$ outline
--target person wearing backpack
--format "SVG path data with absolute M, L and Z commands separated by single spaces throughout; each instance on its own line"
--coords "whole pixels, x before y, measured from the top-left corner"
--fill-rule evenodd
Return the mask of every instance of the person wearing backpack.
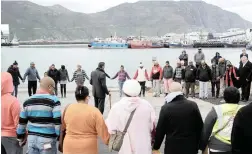
M 61 95 L 63 99 L 63 93 L 64 91 L 64 96 L 66 99 L 66 86 L 67 82 L 70 82 L 68 72 L 66 68 L 65 69 L 65 65 L 62 65 L 60 71 L 59 69 L 60 77 L 60 83 Z
M 236 115 L 239 109 L 243 107 L 243 106 L 238 104 L 240 100 L 240 93 L 238 89 L 234 87 L 229 87 L 225 89 L 224 94 L 224 99 L 226 103 L 214 106 L 210 112 L 208 114 L 205 120 L 204 126 L 201 139 L 200 146 L 200 150 L 205 151 L 207 146 L 209 147 L 210 153 L 211 154 L 232 154 L 231 137 L 232 128 L 235 115 Z

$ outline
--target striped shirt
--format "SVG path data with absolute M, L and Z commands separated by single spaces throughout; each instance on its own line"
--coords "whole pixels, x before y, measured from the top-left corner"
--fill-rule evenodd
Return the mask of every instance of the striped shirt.
M 74 81 L 78 84 L 83 84 L 85 81 L 85 77 L 88 81 L 89 79 L 89 78 L 84 70 L 80 70 L 82 71 L 75 71 L 73 75 L 73 77 L 71 81 L 76 80 Z
M 20 114 L 19 123 L 17 130 L 17 137 L 20 139 L 24 138 L 27 130 L 29 135 L 33 135 L 50 138 L 54 138 L 58 136 L 59 136 L 60 132 L 61 120 L 61 104 L 57 96 L 55 96 L 48 94 L 36 94 L 32 96 L 29 99 L 24 102 L 23 107 Z

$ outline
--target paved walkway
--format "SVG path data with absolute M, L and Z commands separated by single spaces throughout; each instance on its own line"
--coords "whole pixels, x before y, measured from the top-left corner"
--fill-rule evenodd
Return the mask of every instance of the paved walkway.
M 147 100 L 152 104 L 155 110 L 157 118 L 158 120 L 159 113 L 161 109 L 161 107 L 164 103 L 164 97 L 161 97 L 155 98 L 151 96 L 151 93 L 147 93 L 147 96 L 144 98 Z M 198 99 L 194 99 L 188 98 L 191 100 L 195 101 L 198 105 L 202 115 L 203 119 L 205 118 L 207 114 L 210 110 L 212 106 L 212 104 L 203 101 Z M 60 98 L 62 105 L 62 111 L 63 111 L 66 105 L 70 103 L 75 103 L 74 93 L 72 92 L 71 92 L 67 94 L 67 98 L 62 99 Z M 116 154 L 108 152 L 108 148 L 99 140 L 99 153 L 102 154 Z M 22 91 L 21 91 L 18 96 L 18 98 L 21 104 L 28 98 L 28 94 L 26 92 Z M 113 92 L 112 95 L 112 105 L 118 101 L 120 100 L 119 95 L 117 92 Z M 107 98 L 104 114 L 104 118 L 106 118 L 108 114 L 109 110 L 109 102 Z M 90 103 L 92 105 L 94 105 L 94 101 L 92 97 Z M 24 148 L 24 154 L 27 150 L 27 144 Z M 161 147 L 161 152 L 163 152 L 163 150 L 164 146 Z

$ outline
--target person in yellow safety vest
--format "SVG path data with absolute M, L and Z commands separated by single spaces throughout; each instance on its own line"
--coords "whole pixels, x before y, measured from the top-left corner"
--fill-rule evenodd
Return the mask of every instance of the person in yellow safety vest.
M 231 135 L 233 123 L 234 118 L 239 109 L 244 106 L 238 104 L 240 100 L 240 93 L 238 89 L 234 87 L 229 87 L 224 90 L 224 99 L 226 103 L 214 106 L 213 108 L 208 114 L 205 120 L 204 126 L 201 139 L 200 145 L 200 149 L 201 151 L 205 151 L 207 147 L 208 146 L 210 153 L 211 154 L 232 154 L 231 141 Z

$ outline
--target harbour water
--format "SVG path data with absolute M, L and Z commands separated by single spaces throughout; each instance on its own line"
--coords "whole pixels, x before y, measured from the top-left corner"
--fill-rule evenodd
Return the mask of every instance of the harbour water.
M 147 69 L 149 74 L 152 66 L 152 58 L 156 57 L 161 66 L 164 66 L 165 61 L 170 61 L 171 66 L 175 67 L 179 56 L 183 49 L 179 48 L 171 48 L 149 49 L 89 49 L 85 46 L 79 46 L 77 45 L 73 46 L 66 45 L 62 46 L 33 46 L 19 47 L 13 48 L 5 47 L 1 48 L 2 71 L 6 71 L 11 64 L 16 60 L 18 63 L 22 77 L 23 75 L 30 64 L 30 62 L 35 62 L 38 71 L 41 78 L 48 69 L 51 64 L 55 64 L 56 68 L 60 68 L 61 65 L 65 65 L 69 73 L 71 79 L 74 72 L 78 63 L 83 66 L 81 67 L 86 71 L 88 75 L 95 69 L 100 61 L 106 62 L 105 71 L 112 77 L 119 71 L 120 65 L 124 65 L 125 69 L 128 73 L 130 77 L 134 77 L 137 68 L 141 61 Z M 241 48 L 215 48 L 207 49 L 202 48 L 206 58 L 206 62 L 210 65 L 210 62 L 216 52 L 219 52 L 221 56 L 231 61 L 235 66 L 239 66 L 239 56 L 242 50 Z M 189 56 L 189 61 L 194 59 L 194 55 L 197 51 L 197 49 L 186 49 L 186 51 Z M 118 87 L 117 79 L 113 80 L 107 79 L 107 83 L 109 87 Z M 73 90 L 75 87 L 75 83 L 69 83 L 67 88 Z M 24 88 L 27 87 L 27 81 L 19 86 Z M 252 57 L 252 53 L 248 50 L 249 58 L 250 60 Z M 85 85 L 90 86 L 88 82 L 86 82 Z

